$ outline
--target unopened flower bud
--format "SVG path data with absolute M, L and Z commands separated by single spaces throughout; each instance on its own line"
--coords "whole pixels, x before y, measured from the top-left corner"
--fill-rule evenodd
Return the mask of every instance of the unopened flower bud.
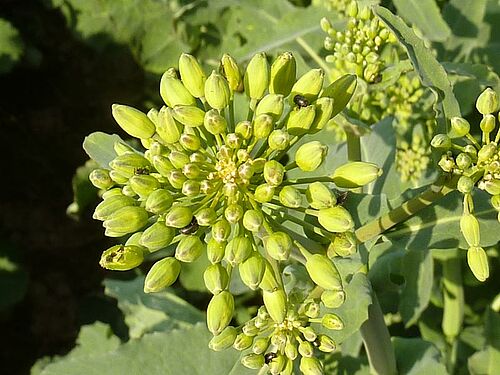
M 119 195 L 113 195 L 106 198 L 97 206 L 94 212 L 93 217 L 95 219 L 103 221 L 108 219 L 112 214 L 122 208 L 128 206 L 132 206 L 135 204 L 135 200 L 120 193 Z
M 182 189 L 184 183 L 187 179 L 183 173 L 179 170 L 174 169 L 169 172 L 167 176 L 168 182 L 176 189 Z
M 248 230 L 252 232 L 255 232 L 260 231 L 259 230 L 262 225 L 264 219 L 262 213 L 256 210 L 246 210 L 243 217 L 243 226 Z
M 463 170 L 465 170 L 470 167 L 470 166 L 472 163 L 472 159 L 467 153 L 461 152 L 456 158 L 456 163 L 459 168 Z
M 301 341 L 298 347 L 298 351 L 302 357 L 312 357 L 314 354 L 314 348 L 313 346 L 310 342 L 306 341 Z
M 499 180 L 493 179 L 495 180 L 489 180 L 484 182 L 484 190 L 485 190 L 491 195 L 499 195 L 500 193 L 500 180 Z
M 333 181 L 338 187 L 345 188 L 357 188 L 368 184 L 372 182 L 382 174 L 383 170 L 373 163 L 364 162 L 358 161 L 360 162 L 349 162 L 337 168 L 332 176 Z
M 266 260 L 265 272 L 264 270 L 264 275 L 260 284 L 259 287 L 260 288 L 265 291 L 270 292 L 278 290 L 279 286 L 278 282 L 271 265 Z
M 487 134 L 491 133 L 495 128 L 496 124 L 494 115 L 488 114 L 487 115 L 483 115 L 483 118 L 480 123 L 480 127 L 481 131 Z
M 224 132 L 227 128 L 227 123 L 224 117 L 219 114 L 217 110 L 213 109 L 207 111 L 204 118 L 204 125 L 207 131 L 212 134 L 220 134 Z
M 325 314 L 322 319 L 321 323 L 325 328 L 333 330 L 341 330 L 344 328 L 344 324 L 340 318 L 340 317 L 335 314 L 328 313 L 330 314 Z
M 164 222 L 156 222 L 146 229 L 141 236 L 140 240 L 140 244 L 145 247 L 151 252 L 159 250 L 169 245 L 173 239 L 175 234 L 173 229 L 169 227 L 165 226 Z
M 201 145 L 201 141 L 199 137 L 197 135 L 193 134 L 182 134 L 179 140 L 179 142 L 184 149 L 191 151 L 196 151 L 200 149 Z
M 267 253 L 274 259 L 279 260 L 287 260 L 290 256 L 292 245 L 292 241 L 289 235 L 283 232 L 275 232 L 269 236 L 264 239 L 264 242 Z
M 200 257 L 203 251 L 204 247 L 203 243 L 198 236 L 190 235 L 182 236 L 176 248 L 175 254 L 175 258 L 183 262 L 189 263 L 194 261 Z
M 215 240 L 219 242 L 227 240 L 231 232 L 231 227 L 228 221 L 224 219 L 218 221 L 213 225 L 212 230 L 212 236 Z
M 155 133 L 155 126 L 151 120 L 142 112 L 132 107 L 124 105 L 114 104 L 112 106 L 112 114 L 115 120 L 122 129 L 133 137 L 140 138 L 149 138 Z
M 319 223 L 326 229 L 331 232 L 338 233 L 346 232 L 354 228 L 354 222 L 350 214 L 344 207 L 340 206 L 335 206 L 333 207 L 319 210 L 318 219 Z
M 221 61 L 222 69 L 227 80 L 230 88 L 233 92 L 238 91 L 241 84 L 242 79 L 240 71 L 238 66 L 235 60 L 228 54 L 223 54 Z
M 311 130 L 318 131 L 322 129 L 332 117 L 334 106 L 334 99 L 327 97 L 323 97 L 318 99 L 315 103 L 315 115 L 314 120 L 311 126 Z
M 243 215 L 243 208 L 238 204 L 234 203 L 227 206 L 224 212 L 225 218 L 227 219 L 229 223 L 236 223 L 242 219 Z
M 273 117 L 268 114 L 260 114 L 254 119 L 253 124 L 253 133 L 256 139 L 263 139 L 268 137 L 271 132 L 273 128 Z
M 311 326 L 310 326 L 303 328 L 299 328 L 302 334 L 307 341 L 312 342 L 316 340 L 317 336 L 316 332 L 314 330 Z
M 266 262 L 260 253 L 255 250 L 247 259 L 239 264 L 239 271 L 241 279 L 245 285 L 247 285 L 250 289 L 255 290 L 258 288 L 264 276 L 266 268 Z
M 190 197 L 198 195 L 200 191 L 200 186 L 201 186 L 199 181 L 192 180 L 188 180 L 183 183 L 182 188 L 182 193 L 187 196 Z
M 269 92 L 273 94 L 280 94 L 286 97 L 290 92 L 295 82 L 296 76 L 296 62 L 294 56 L 289 52 L 284 52 L 278 56 L 271 66 L 269 89 Z
M 474 187 L 474 181 L 469 177 L 464 175 L 459 178 L 459 179 L 457 183 L 457 190 L 463 194 L 467 194 L 471 193 Z
M 285 348 L 284 349 L 286 357 L 292 361 L 296 359 L 298 355 L 297 344 L 295 340 L 294 341 L 288 340 L 289 341 L 285 344 Z
M 291 103 L 293 103 L 294 98 L 296 95 L 300 95 L 306 98 L 310 102 L 314 101 L 317 97 L 323 86 L 324 74 L 322 69 L 312 69 L 303 75 L 296 81 L 291 90 L 290 97 Z
M 237 331 L 235 327 L 228 326 L 218 335 L 213 337 L 210 341 L 208 345 L 211 350 L 217 351 L 221 351 L 227 349 L 232 346 L 235 340 L 237 335 Z
M 336 235 L 329 246 L 327 251 L 327 255 L 331 258 L 335 256 L 347 257 L 355 253 L 357 249 L 356 245 L 357 245 L 356 239 L 352 232 L 343 232 L 345 233 L 340 233 Z
M 460 220 L 460 227 L 461 231 L 469 246 L 479 246 L 480 240 L 480 235 L 479 222 L 473 214 L 468 214 L 464 213 Z
M 256 108 L 255 115 L 257 116 L 265 113 L 271 115 L 275 121 L 279 120 L 283 112 L 284 104 L 283 96 L 278 94 L 268 94 L 261 99 L 258 104 Z
M 114 185 L 114 181 L 110 178 L 109 171 L 105 169 L 94 169 L 89 175 L 89 179 L 92 184 L 97 188 L 106 190 L 107 189 Z
M 270 160 L 265 163 L 264 168 L 264 177 L 267 183 L 272 186 L 279 186 L 283 181 L 285 170 L 282 164 L 281 164 L 275 160 Z
M 268 364 L 271 375 L 276 375 L 281 374 L 286 364 L 286 357 L 283 355 L 278 353 L 274 359 Z
M 345 292 L 342 290 L 324 290 L 321 296 L 321 300 L 326 307 L 329 308 L 337 308 L 341 306 L 344 302 L 345 300 Z
M 247 335 L 243 333 L 239 333 L 241 334 L 238 334 L 233 345 L 234 348 L 239 351 L 242 351 L 247 349 L 252 345 L 253 341 L 253 337 Z
M 477 279 L 482 282 L 486 280 L 489 276 L 489 268 L 487 255 L 483 248 L 479 247 L 470 247 L 467 252 L 467 258 L 468 264 L 471 270 L 476 278 Z
M 300 146 L 297 150 L 295 156 L 295 160 L 300 169 L 304 171 L 313 171 L 317 169 L 322 163 L 327 153 L 328 147 L 324 145 L 318 141 L 311 141 Z
M 130 178 L 129 181 L 130 186 L 136 194 L 137 194 L 141 197 L 147 197 L 152 192 L 160 187 L 159 181 L 154 177 L 150 175 L 135 175 Z
M 178 105 L 195 105 L 196 101 L 193 96 L 179 79 L 172 75 L 172 71 L 167 70 L 163 75 L 160 82 L 160 95 L 168 107 L 172 108 Z
M 253 129 L 252 125 L 250 121 L 242 121 L 237 123 L 235 129 L 235 133 L 240 135 L 243 139 L 247 140 L 251 137 L 253 133 Z
M 217 294 L 225 290 L 228 284 L 229 278 L 228 274 L 225 268 L 219 263 L 216 263 L 211 265 L 206 268 L 203 276 L 205 285 L 209 291 L 213 294 Z
M 102 267 L 106 269 L 120 271 L 124 271 L 132 269 L 140 265 L 143 261 L 144 257 L 142 249 L 138 246 L 130 245 L 131 246 L 116 245 L 103 252 L 99 263 Z
M 500 211 L 500 194 L 498 195 L 493 195 L 490 200 L 491 204 L 495 210 Z
M 334 340 L 329 337 L 329 336 L 321 334 L 322 335 L 319 335 L 317 339 L 318 349 L 323 352 L 328 353 L 330 353 L 336 350 L 337 346 Z
M 113 237 L 121 237 L 122 235 L 135 232 L 146 225 L 148 218 L 148 213 L 142 207 L 132 206 L 125 206 L 112 214 L 103 222 L 103 226 L 109 231 L 114 233 Z
M 195 215 L 197 222 L 200 226 L 209 226 L 213 224 L 216 220 L 217 219 L 217 215 L 214 209 L 210 207 L 206 207 L 199 210 Z
M 250 239 L 246 237 L 242 236 L 238 236 L 231 239 L 228 243 L 225 250 L 225 258 L 231 265 L 235 266 L 246 260 L 250 256 L 252 252 L 252 247 Z
M 231 99 L 231 91 L 228 83 L 222 75 L 217 73 L 214 70 L 207 79 L 205 83 L 205 97 L 209 105 L 213 108 L 220 110 L 228 106 Z
M 168 158 L 164 156 L 159 155 L 155 155 L 152 159 L 153 163 L 153 165 L 160 175 L 164 177 L 168 177 L 168 176 L 173 169 L 175 169 L 174 167 Z
M 302 357 L 300 361 L 300 371 L 305 375 L 323 375 L 323 369 L 321 363 L 317 358 L 313 357 Z
M 213 264 L 220 262 L 223 258 L 225 253 L 226 242 L 222 241 L 221 242 L 217 241 L 212 237 L 208 242 L 207 245 L 207 256 L 210 262 Z
M 172 113 L 172 109 L 167 107 L 162 107 L 158 114 L 158 118 L 156 131 L 159 136 L 165 143 L 170 144 L 176 143 L 179 140 L 182 133 L 182 125 L 175 120 Z
M 310 106 L 296 108 L 290 112 L 289 116 L 286 123 L 286 127 L 288 132 L 292 135 L 300 136 L 309 132 L 313 122 L 316 114 L 314 105 L 308 105 Z
M 270 149 L 275 150 L 284 150 L 288 148 L 290 140 L 290 138 L 289 134 L 285 131 L 281 129 L 276 129 L 271 132 L 268 139 L 268 144 Z
M 293 208 L 297 208 L 301 206 L 302 204 L 302 195 L 299 190 L 291 186 L 284 186 L 280 192 L 279 195 L 279 199 L 282 204 L 287 207 Z
M 431 146 L 436 149 L 445 150 L 445 151 L 450 149 L 452 144 L 450 137 L 445 134 L 436 134 L 431 141 Z
M 493 157 L 497 151 L 497 145 L 492 142 L 487 144 L 482 146 L 482 147 L 478 152 L 477 156 L 478 160 L 478 162 L 486 161 Z
M 310 276 L 314 283 L 326 290 L 343 290 L 342 281 L 339 273 L 335 265 L 327 256 L 320 254 L 314 254 L 307 257 L 306 264 L 306 268 Z
M 261 99 L 264 95 L 265 92 L 268 87 L 269 79 L 269 68 L 266 57 L 264 53 L 259 53 L 254 55 L 250 61 L 245 72 L 244 79 L 244 83 L 245 91 L 248 97 L 255 100 Z
M 178 260 L 172 257 L 168 257 L 156 262 L 151 268 L 146 276 L 144 283 L 144 292 L 146 293 L 157 292 L 173 284 L 177 279 L 181 269 L 181 266 Z
M 479 112 L 484 115 L 490 114 L 497 111 L 499 106 L 499 100 L 498 95 L 493 89 L 489 87 L 481 93 L 476 102 L 476 107 Z
M 336 204 L 336 198 L 332 191 L 324 184 L 320 182 L 312 182 L 308 187 L 306 191 L 306 197 L 308 201 L 310 206 L 315 209 L 322 209 L 332 207 Z
M 234 299 L 231 293 L 227 291 L 223 291 L 218 294 L 213 296 L 208 306 L 207 311 L 207 325 L 210 332 L 214 335 L 219 335 L 229 324 L 232 318 L 234 310 Z
M 203 125 L 204 122 L 205 112 L 201 109 L 193 105 L 178 105 L 173 108 L 172 113 L 173 117 L 182 124 L 191 127 L 197 127 Z
M 262 368 L 265 364 L 263 355 L 258 355 L 254 353 L 251 353 L 246 355 L 241 359 L 241 363 L 247 368 L 256 370 Z
M 357 76 L 353 74 L 346 74 L 335 81 L 322 91 L 321 97 L 329 97 L 334 100 L 332 109 L 331 118 L 332 118 L 342 111 L 350 101 L 356 90 L 357 84 Z
M 273 320 L 277 323 L 282 323 L 285 319 L 287 308 L 287 296 L 284 290 L 280 289 L 272 292 L 263 291 L 263 298 L 267 311 Z
M 257 354 L 261 354 L 265 353 L 265 352 L 269 346 L 269 338 L 267 337 L 262 337 L 255 339 L 252 348 L 253 353 Z
M 186 226 L 191 223 L 193 216 L 191 209 L 187 207 L 183 206 L 173 206 L 165 216 L 165 224 L 170 227 L 178 228 L 182 228 Z
M 118 141 L 113 144 L 113 148 L 116 154 L 118 155 L 122 155 L 128 153 L 135 153 L 135 149 L 129 145 L 124 142 L 120 141 Z M 149 111 L 148 113 L 148 119 L 149 117 Z M 154 122 L 155 124 L 156 126 L 156 122 Z
M 187 90 L 188 90 L 193 97 L 199 98 L 204 95 L 204 85 L 206 78 L 205 74 L 203 70 L 195 57 L 189 54 L 183 53 L 179 59 L 179 70 L 182 82 Z

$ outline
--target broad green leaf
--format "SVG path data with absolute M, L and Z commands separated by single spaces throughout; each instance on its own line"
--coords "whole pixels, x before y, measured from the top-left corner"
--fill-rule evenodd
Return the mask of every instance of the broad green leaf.
M 24 44 L 17 29 L 8 21 L 0 17 L 0 74 L 8 73 L 12 68 L 21 58 L 24 52 Z
M 254 373 L 244 368 L 239 363 L 240 353 L 232 349 L 221 352 L 213 352 L 207 347 L 211 336 L 203 323 L 198 325 L 168 332 L 157 332 L 145 335 L 141 339 L 131 340 L 114 350 L 91 354 L 74 358 L 63 359 L 55 363 L 49 365 L 42 371 L 41 375 L 124 375 L 177 375 L 181 374 L 200 375 L 249 375 Z
M 192 291 L 207 292 L 207 290 L 204 283 L 203 274 L 206 268 L 210 263 L 207 257 L 205 252 L 203 255 L 199 257 L 196 261 L 189 263 L 183 264 L 179 279 L 185 289 Z
M 104 282 L 106 294 L 118 300 L 118 306 L 123 312 L 125 316 L 125 323 L 130 327 L 129 336 L 133 338 L 141 337 L 145 333 L 155 331 L 166 331 L 181 327 L 179 328 L 189 327 L 198 322 L 204 321 L 204 315 L 203 313 L 172 293 L 168 289 L 162 292 L 147 294 L 143 292 L 144 277 L 138 277 L 129 281 L 125 281 L 110 279 L 106 279 Z
M 78 167 L 72 179 L 73 201 L 66 209 L 67 214 L 76 219 L 97 199 L 97 189 L 92 184 L 89 179 L 89 174 L 99 166 L 94 160 L 89 160 L 82 166 Z
M 102 132 L 95 132 L 84 138 L 83 147 L 86 152 L 90 158 L 96 162 L 100 167 L 109 169 L 109 164 L 117 155 L 113 147 L 114 143 L 118 141 L 122 141 L 118 135 L 114 134 L 110 135 Z
M 393 342 L 396 354 L 397 366 L 400 374 L 409 375 L 431 374 L 436 375 L 447 375 L 446 367 L 441 362 L 440 355 L 437 349 L 432 344 L 417 338 L 408 338 L 394 337 Z
M 402 19 L 381 6 L 374 7 L 375 13 L 394 33 L 405 48 L 414 66 L 422 81 L 423 85 L 429 87 L 434 93 L 436 97 L 436 108 L 439 116 L 437 116 L 442 131 L 447 128 L 447 124 L 442 116 L 448 119 L 456 116 L 460 116 L 460 109 L 457 101 L 455 97 L 449 80 L 444 69 L 435 58 L 431 50 L 424 45 L 423 41 L 419 39 L 411 29 L 406 25 Z
M 451 30 L 443 19 L 435 0 L 392 0 L 397 9 L 399 15 L 410 22 L 420 30 L 426 38 L 432 41 L 444 41 L 451 35 Z

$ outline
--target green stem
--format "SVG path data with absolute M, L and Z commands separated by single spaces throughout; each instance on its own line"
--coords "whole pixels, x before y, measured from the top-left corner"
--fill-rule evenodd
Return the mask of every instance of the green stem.
M 347 139 L 347 145 L 348 161 L 361 161 L 362 159 L 361 154 L 361 150 L 360 137 L 349 131 L 346 131 Z M 360 187 L 351 190 L 356 193 L 362 193 L 364 188 Z
M 283 182 L 281 186 L 290 185 L 308 184 L 310 183 L 319 181 L 320 182 L 333 182 L 333 179 L 329 177 L 313 177 L 309 178 L 304 178 L 293 180 L 288 180 Z
M 372 374 L 383 375 L 396 375 L 397 373 L 395 354 L 392 345 L 389 332 L 385 323 L 382 311 L 375 293 L 372 293 L 372 303 L 368 309 L 368 320 L 363 323 L 361 330 L 363 341 L 370 365 Z
M 445 177 L 441 177 L 427 189 L 417 196 L 407 201 L 400 206 L 394 209 L 374 220 L 362 226 L 355 231 L 355 236 L 360 243 L 363 243 L 378 236 L 399 223 L 406 220 L 421 210 L 431 205 L 436 201 L 455 190 L 453 186 L 453 181 L 449 180 L 445 185 Z

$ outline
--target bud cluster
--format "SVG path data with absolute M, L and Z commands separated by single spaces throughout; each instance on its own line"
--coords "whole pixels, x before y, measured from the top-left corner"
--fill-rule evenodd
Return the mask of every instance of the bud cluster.
M 404 140 L 400 141 L 397 147 L 396 156 L 396 168 L 403 182 L 409 181 L 416 185 L 425 172 L 431 160 L 430 154 L 430 149 L 427 142 L 426 142 L 421 134 L 414 132 L 410 143 Z
M 443 171 L 458 177 L 457 188 L 464 196 L 464 213 L 460 223 L 462 232 L 469 246 L 468 261 L 470 267 L 477 279 L 483 281 L 489 276 L 488 264 L 485 251 L 479 245 L 479 223 L 475 217 L 473 211 L 472 190 L 476 187 L 490 194 L 491 205 L 498 211 L 498 218 L 500 222 L 500 148 L 498 144 L 500 140 L 500 128 L 495 131 L 497 127 L 497 116 L 500 120 L 498 112 L 500 104 L 498 95 L 492 88 L 487 88 L 481 93 L 476 102 L 476 108 L 482 116 L 479 126 L 482 133 L 480 144 L 470 133 L 470 124 L 465 118 L 457 117 L 451 119 L 451 126 L 448 134 L 437 134 L 431 141 L 432 147 L 443 153 L 438 164 Z
M 312 3 L 315 6 L 323 7 L 329 11 L 334 11 L 338 13 L 343 16 L 345 16 L 349 5 L 351 2 L 351 0 L 313 0 Z

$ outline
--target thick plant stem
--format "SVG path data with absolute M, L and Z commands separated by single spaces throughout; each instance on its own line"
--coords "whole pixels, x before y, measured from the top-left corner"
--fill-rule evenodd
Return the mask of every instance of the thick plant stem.
M 360 137 L 350 131 L 346 131 L 347 141 L 347 153 L 348 161 L 352 162 L 353 161 L 361 161 L 362 159 L 361 154 L 361 150 Z M 360 187 L 351 190 L 356 193 L 362 193 L 364 188 Z
M 399 223 L 403 222 L 423 209 L 429 206 L 449 193 L 455 190 L 450 180 L 446 185 L 445 177 L 441 177 L 427 189 L 417 196 L 407 201 L 400 206 L 381 216 L 377 219 L 366 224 L 355 231 L 355 236 L 360 243 L 363 243 L 378 236 Z
M 390 335 L 384 320 L 384 317 L 376 295 L 372 292 L 372 303 L 368 309 L 368 320 L 363 323 L 361 330 L 363 341 L 370 365 L 372 374 L 381 375 L 393 375 L 397 374 L 396 360 L 393 347 L 390 339 Z

